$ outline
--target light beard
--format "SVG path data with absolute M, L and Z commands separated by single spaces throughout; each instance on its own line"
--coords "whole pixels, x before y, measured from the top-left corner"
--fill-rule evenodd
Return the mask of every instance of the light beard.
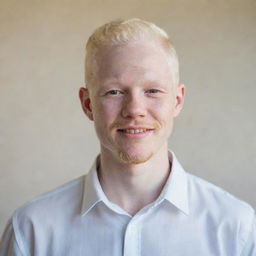
M 126 164 L 141 164 L 146 162 L 154 155 L 151 153 L 147 156 L 145 157 L 131 156 L 128 154 L 124 152 L 120 151 L 119 152 L 119 157 L 122 162 Z

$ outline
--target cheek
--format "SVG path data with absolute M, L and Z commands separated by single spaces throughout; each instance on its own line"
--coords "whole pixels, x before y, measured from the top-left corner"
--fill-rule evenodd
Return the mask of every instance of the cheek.
M 171 100 L 167 99 L 169 100 L 160 100 L 153 103 L 155 104 L 151 104 L 151 107 L 150 107 L 152 114 L 153 112 L 155 117 L 163 122 L 168 122 L 169 118 L 170 120 L 173 114 L 173 112 L 174 108 L 172 103 L 171 105 Z
M 100 122 L 104 125 L 104 123 L 111 123 L 117 116 L 120 111 L 121 106 L 120 102 L 114 101 L 103 101 L 97 103 L 99 104 L 95 105 L 94 112 L 94 118 Z

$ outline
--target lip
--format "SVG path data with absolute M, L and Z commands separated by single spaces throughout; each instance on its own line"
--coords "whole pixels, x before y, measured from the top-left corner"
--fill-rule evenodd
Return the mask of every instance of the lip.
M 117 128 L 119 129 L 117 130 L 122 129 L 144 129 L 153 130 L 154 128 L 146 126 L 126 126 L 124 127 Z
M 132 139 L 138 139 L 143 138 L 149 135 L 153 132 L 154 129 L 152 128 L 140 126 L 127 126 L 129 127 L 124 127 L 117 129 L 117 132 L 122 136 Z M 133 131 L 125 132 L 125 130 L 135 130 Z

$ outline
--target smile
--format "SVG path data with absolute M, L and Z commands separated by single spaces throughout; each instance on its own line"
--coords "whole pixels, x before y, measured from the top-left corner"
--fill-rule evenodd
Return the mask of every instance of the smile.
M 144 133 L 148 131 L 152 131 L 152 129 L 140 128 L 138 129 L 118 129 L 119 133 L 120 132 L 131 134 L 135 134 Z

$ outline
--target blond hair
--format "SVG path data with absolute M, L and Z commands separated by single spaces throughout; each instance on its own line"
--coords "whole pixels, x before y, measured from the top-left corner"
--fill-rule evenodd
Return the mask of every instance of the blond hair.
M 124 45 L 133 42 L 144 40 L 146 41 L 151 40 L 158 41 L 165 51 L 166 51 L 168 63 L 170 67 L 173 79 L 174 86 L 179 84 L 179 64 L 177 55 L 174 47 L 169 37 L 165 31 L 154 24 L 137 18 L 131 18 L 133 19 L 122 20 L 118 20 L 107 23 L 100 27 L 96 29 L 92 35 L 89 38 L 86 45 L 85 74 L 85 80 L 87 84 L 94 78 L 97 66 L 96 55 L 99 50 L 105 47 L 108 47 Z

